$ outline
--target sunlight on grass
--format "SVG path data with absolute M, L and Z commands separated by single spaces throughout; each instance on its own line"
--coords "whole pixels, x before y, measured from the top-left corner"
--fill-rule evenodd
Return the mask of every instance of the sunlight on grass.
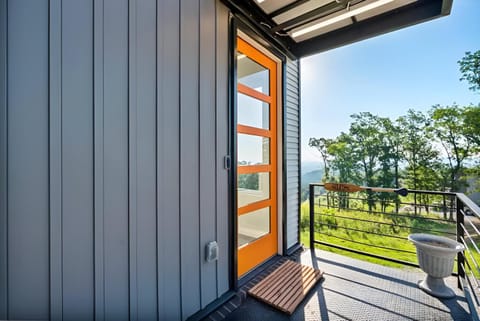
M 380 255 L 407 262 L 417 263 L 414 245 L 406 239 L 410 233 L 425 233 L 426 229 L 434 231 L 429 233 L 453 237 L 447 233 L 455 233 L 455 222 L 432 221 L 424 218 L 438 218 L 438 215 L 431 214 L 396 216 L 385 214 L 373 214 L 356 210 L 341 210 L 315 205 L 315 240 L 338 245 L 365 253 Z M 367 261 L 393 267 L 404 267 L 404 265 L 346 251 L 326 246 L 316 245 L 316 247 L 332 252 Z M 301 241 L 305 244 L 309 245 L 309 204 L 308 200 L 301 204 Z

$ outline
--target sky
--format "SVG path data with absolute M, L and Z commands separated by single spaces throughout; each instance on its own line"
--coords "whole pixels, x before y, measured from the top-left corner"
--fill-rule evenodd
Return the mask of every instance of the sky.
M 448 105 L 455 103 L 462 105 L 480 102 L 480 94 L 470 91 L 468 82 L 458 80 L 461 76 L 457 61 L 463 57 L 466 51 L 480 50 L 480 0 L 454 0 L 451 14 L 447 16 L 353 44 L 301 59 L 301 110 L 302 162 L 320 162 L 320 154 L 307 144 L 310 137 L 334 138 L 343 131 L 348 131 L 352 114 L 364 111 L 393 119 L 405 114 L 408 109 L 427 111 L 435 104 Z

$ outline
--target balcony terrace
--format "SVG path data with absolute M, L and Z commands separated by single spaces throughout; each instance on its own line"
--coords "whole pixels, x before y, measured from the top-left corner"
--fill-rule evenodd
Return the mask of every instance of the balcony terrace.
M 477 245 L 480 212 L 477 206 L 462 194 L 425 191 L 408 191 L 409 195 L 405 198 L 376 194 L 370 191 L 356 193 L 326 192 L 320 184 L 311 184 L 310 189 L 310 249 L 291 257 L 278 257 L 255 278 L 241 288 L 237 302 L 228 304 L 210 316 L 208 320 L 246 321 L 251 320 L 454 320 L 478 320 L 478 261 L 479 253 Z M 318 283 L 292 315 L 285 314 L 247 295 L 246 291 L 288 258 L 324 271 L 324 279 Z M 466 251 L 458 255 L 452 275 L 445 282 L 455 291 L 456 297 L 449 299 L 440 299 L 423 292 L 417 284 L 426 274 L 418 268 L 414 247 L 405 237 L 410 233 L 425 233 L 441 235 L 454 239 L 465 245 Z M 381 210 L 367 205 L 371 200 L 383 205 Z M 393 239 L 392 243 L 377 244 L 379 238 L 386 240 Z M 339 252 L 333 253 L 327 249 Z
M 447 283 L 456 290 L 457 297 L 453 299 L 441 300 L 427 294 L 417 287 L 417 282 L 423 278 L 424 274 L 418 269 L 399 269 L 380 265 L 317 249 L 313 251 L 308 250 L 301 254 L 298 259 L 300 263 L 324 270 L 324 279 L 309 294 L 293 314 L 289 316 L 251 297 L 247 297 L 241 306 L 226 317 L 225 320 L 234 321 L 273 320 L 320 320 L 324 321 L 345 320 L 450 320 L 471 320 L 466 299 L 462 291 L 456 287 L 456 277 L 449 277 Z M 214 315 L 210 320 L 219 320 L 218 315 Z M 256 283 L 255 279 L 248 287 Z

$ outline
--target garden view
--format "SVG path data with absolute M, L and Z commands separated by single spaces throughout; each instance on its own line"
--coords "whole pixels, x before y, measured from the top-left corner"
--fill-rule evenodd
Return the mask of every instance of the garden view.
M 365 259 L 359 252 L 387 256 L 399 261 L 416 262 L 414 246 L 405 239 L 410 233 L 425 232 L 455 238 L 456 203 L 449 192 L 473 193 L 479 189 L 480 165 L 477 158 L 480 151 L 480 104 L 471 104 L 464 106 L 453 104 L 448 106 L 434 105 L 427 111 L 410 109 L 404 114 L 394 119 L 367 112 L 352 113 L 349 130 L 333 138 L 321 137 L 309 137 L 309 146 L 317 150 L 321 157 L 318 183 L 333 182 L 344 182 L 375 187 L 406 188 L 411 191 L 405 198 L 393 193 L 360 192 L 356 193 L 328 192 L 320 186 L 316 187 L 313 201 L 315 217 L 315 239 L 334 246 L 325 249 L 346 254 L 342 247 L 357 251 L 348 255 Z M 471 91 L 480 93 L 480 51 L 468 52 L 457 62 L 462 75 L 460 81 L 467 83 Z M 309 245 L 309 219 L 310 207 L 308 186 L 303 181 L 301 213 L 302 242 Z M 400 264 L 371 258 L 367 260 L 395 266 Z M 424 193 L 420 191 L 434 191 L 440 193 Z

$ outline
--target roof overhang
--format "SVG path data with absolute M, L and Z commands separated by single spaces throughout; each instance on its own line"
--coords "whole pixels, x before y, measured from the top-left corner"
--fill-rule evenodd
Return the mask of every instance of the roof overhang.
M 257 32 L 280 49 L 291 58 L 299 58 L 324 51 L 403 28 L 450 14 L 453 0 L 223 0 L 235 14 L 242 18 L 246 23 L 254 26 Z

